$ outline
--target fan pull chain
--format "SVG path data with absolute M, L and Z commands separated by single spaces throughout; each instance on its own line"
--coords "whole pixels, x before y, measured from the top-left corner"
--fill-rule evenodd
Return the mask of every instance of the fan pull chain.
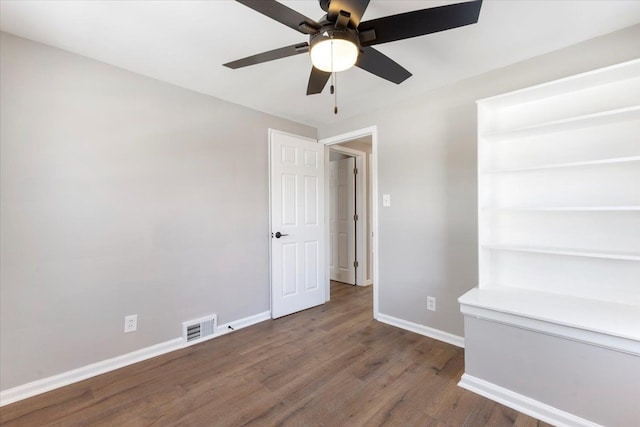
M 337 76 L 335 72 L 333 74 L 334 83 L 332 86 L 332 92 L 334 95 L 334 114 L 337 114 L 338 112 L 337 99 Z
M 334 70 L 333 61 L 334 56 L 333 53 L 333 35 L 331 35 L 331 71 L 332 69 L 331 78 L 331 82 L 330 93 L 334 95 L 334 114 L 338 114 L 337 99 L 337 76 Z
M 330 93 L 335 96 L 334 97 L 334 114 L 337 114 L 337 77 L 335 72 L 334 71 L 331 75 L 331 80 L 332 80 L 330 88 Z

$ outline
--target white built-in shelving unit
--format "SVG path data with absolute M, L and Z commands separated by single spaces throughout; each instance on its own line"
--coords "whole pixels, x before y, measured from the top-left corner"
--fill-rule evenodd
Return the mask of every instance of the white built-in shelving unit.
M 594 332 L 611 347 L 640 355 L 640 59 L 478 101 L 478 173 L 479 285 L 459 299 L 463 313 L 478 313 L 478 309 L 567 326 L 566 334 L 570 339 L 575 330 Z

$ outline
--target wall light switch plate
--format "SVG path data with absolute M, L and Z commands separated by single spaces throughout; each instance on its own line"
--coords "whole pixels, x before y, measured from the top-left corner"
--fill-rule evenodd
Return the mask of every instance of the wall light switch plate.
M 390 194 L 383 194 L 383 207 L 390 207 L 391 205 L 391 203 Z

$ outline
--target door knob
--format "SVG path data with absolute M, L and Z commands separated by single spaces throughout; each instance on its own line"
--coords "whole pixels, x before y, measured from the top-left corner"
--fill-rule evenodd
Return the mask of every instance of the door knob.
M 282 233 L 278 231 L 278 232 L 275 233 L 275 237 L 279 239 L 279 238 L 284 236 L 288 236 L 288 234 L 282 234 Z

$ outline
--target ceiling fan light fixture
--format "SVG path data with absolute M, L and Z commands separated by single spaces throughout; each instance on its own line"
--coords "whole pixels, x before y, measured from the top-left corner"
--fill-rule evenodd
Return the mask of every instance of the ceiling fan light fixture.
M 359 50 L 356 39 L 349 33 L 336 32 L 328 35 L 317 35 L 311 41 L 310 55 L 313 66 L 318 69 L 327 72 L 338 72 L 346 70 L 352 67 L 356 62 L 358 58 Z

